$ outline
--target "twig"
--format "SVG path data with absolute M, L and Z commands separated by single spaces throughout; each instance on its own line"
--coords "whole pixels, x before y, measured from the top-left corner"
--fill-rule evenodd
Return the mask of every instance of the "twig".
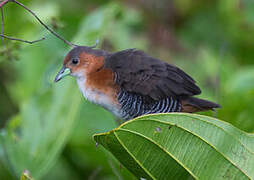
M 44 23 L 42 21 L 34 12 L 24 5 L 18 1 L 16 0 L 2 0 L 4 1 L 0 2 L 0 7 L 2 10 L 2 7 L 6 4 L 10 2 L 16 3 L 18 5 L 22 7 L 35 17 L 39 23 L 51 33 L 68 45 L 75 47 L 79 45 L 74 44 L 69 41 L 68 41 L 61 36 L 48 26 Z M 16 38 L 9 37 L 4 35 L 3 31 L 4 29 L 3 20 L 3 12 L 2 14 L 2 34 L 0 36 L 1 36 L 8 39 L 13 40 L 19 41 L 32 44 L 33 43 L 40 41 L 46 39 L 44 38 L 34 41 L 29 41 Z
M 5 0 L 0 3 L 0 7 L 2 7 L 9 2 L 14 1 L 12 0 Z
M 2 7 L 0 8 L 1 10 L 2 24 L 2 30 L 1 31 L 3 35 L 4 33 L 4 17 L 3 8 Z M 4 44 L 4 37 L 2 37 L 2 44 Z
M 31 44 L 44 40 L 45 40 L 45 37 L 42 38 L 37 40 L 31 41 L 29 41 L 21 39 L 11 37 L 1 34 L 0 35 L 1 37 L 11 40 L 18 41 Z
M 39 17 L 31 10 L 21 3 L 15 0 L 11 0 L 11 2 L 13 2 L 17 4 L 25 9 L 35 17 L 42 26 L 43 26 L 50 32 L 58 38 L 65 42 L 67 44 L 71 46 L 79 46 L 68 41 L 62 37 L 49 27 L 41 21 Z

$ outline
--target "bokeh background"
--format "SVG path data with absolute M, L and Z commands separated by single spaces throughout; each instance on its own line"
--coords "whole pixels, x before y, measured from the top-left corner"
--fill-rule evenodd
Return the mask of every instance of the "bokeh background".
M 79 0 L 72 1 L 66 0 L 20 0 L 30 8 L 47 24 L 53 28 L 67 39 L 81 45 L 92 45 L 99 39 L 99 48 L 111 51 L 116 51 L 134 47 L 145 51 L 153 56 L 181 67 L 197 81 L 202 90 L 200 97 L 220 103 L 222 107 L 219 111 L 204 113 L 228 122 L 241 129 L 248 132 L 254 132 L 254 0 L 162 0 L 158 1 L 148 0 L 124 0 L 120 1 L 106 0 L 95 0 L 91 1 Z M 64 57 L 71 48 L 49 33 L 29 14 L 20 7 L 10 2 L 4 7 L 5 27 L 5 35 L 32 40 L 45 36 L 46 40 L 32 45 L 6 40 L 4 44 L 0 41 L 0 179 L 17 179 L 27 168 L 36 179 L 91 179 L 136 179 L 98 144 L 97 148 L 92 136 L 93 134 L 108 131 L 116 127 L 114 117 L 103 109 L 84 100 L 73 78 L 69 77 L 56 84 L 52 82 L 61 65 Z

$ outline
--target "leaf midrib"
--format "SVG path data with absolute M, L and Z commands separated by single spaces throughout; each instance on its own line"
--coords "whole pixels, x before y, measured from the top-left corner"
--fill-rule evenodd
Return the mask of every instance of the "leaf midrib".
M 204 122 L 208 124 L 216 127 L 220 129 L 226 133 L 227 134 L 231 136 L 240 144 L 250 153 L 254 155 L 254 151 L 252 151 L 244 144 L 237 138 L 236 137 L 235 135 L 227 131 L 223 128 L 219 126 L 208 121 L 205 121 L 205 120 L 194 117 L 191 118 Z M 170 123 L 167 121 L 167 122 L 159 120 L 159 119 L 148 118 L 146 119 L 138 119 L 135 121 L 149 121 L 147 120 L 155 121 L 165 124 L 166 124 Z M 187 117 L 189 118 L 189 116 L 184 116 Z M 173 124 L 172 122 L 171 126 L 172 124 L 174 125 L 176 124 Z
M 182 129 L 195 136 L 203 141 L 216 151 L 217 153 L 221 154 L 222 157 L 227 160 L 235 167 L 240 171 L 247 177 L 250 179 L 251 179 L 246 172 L 245 172 L 241 169 L 233 162 L 229 159 L 222 153 L 219 151 L 212 145 L 204 139 L 200 137 L 200 136 L 193 132 L 192 132 L 185 128 L 178 125 L 174 127 L 176 127 Z M 175 124 L 168 122 L 161 121 L 156 119 L 137 119 L 134 121 L 148 121 L 148 120 L 162 123 L 168 125 L 174 126 Z M 124 129 L 122 126 L 121 129 Z M 136 132 L 139 134 L 141 133 Z M 135 132 L 133 131 L 132 131 L 133 133 Z
M 150 138 L 139 133 L 128 129 L 121 128 L 117 130 L 119 131 L 123 131 L 135 134 L 143 138 L 144 138 L 149 141 L 156 145 L 163 151 L 167 154 L 179 164 L 187 171 L 188 171 L 191 176 L 196 179 L 198 179 L 188 168 L 183 165 L 185 164 L 183 164 L 175 157 L 170 153 L 167 151 L 160 145 L 155 142 Z M 121 143 L 124 147 L 126 150 L 127 151 L 130 153 L 126 148 L 126 146 L 125 146 Z M 132 154 L 132 156 L 133 158 L 138 161 L 135 157 L 134 158 Z M 119 138 L 117 139 L 120 141 L 122 141 Z M 148 171 L 147 168 L 146 170 Z M 139 163 L 140 165 L 140 162 Z
M 145 173 L 146 171 L 147 175 L 151 177 L 152 179 L 156 180 L 156 178 L 152 176 L 154 175 L 150 174 L 150 172 L 138 161 L 135 157 L 126 147 L 116 133 L 116 131 L 115 131 L 113 132 L 115 136 L 119 142 L 126 151 L 137 163 L 138 165 L 139 163 L 139 165 L 144 171 Z M 119 128 L 118 130 L 120 130 Z

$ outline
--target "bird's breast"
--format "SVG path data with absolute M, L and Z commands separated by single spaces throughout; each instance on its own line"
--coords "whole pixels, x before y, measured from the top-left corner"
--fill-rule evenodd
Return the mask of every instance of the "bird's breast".
M 120 106 L 117 99 L 117 88 L 114 84 L 112 74 L 111 76 L 109 72 L 98 72 L 81 78 L 77 78 L 77 83 L 81 92 L 86 99 L 91 102 L 101 106 L 110 111 L 115 115 L 118 117 L 120 116 Z

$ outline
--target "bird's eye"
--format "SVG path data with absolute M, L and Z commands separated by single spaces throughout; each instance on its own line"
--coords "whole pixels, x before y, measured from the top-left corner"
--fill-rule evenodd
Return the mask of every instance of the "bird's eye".
M 79 59 L 75 58 L 73 60 L 72 58 L 72 63 L 76 65 L 77 63 L 78 65 Z

